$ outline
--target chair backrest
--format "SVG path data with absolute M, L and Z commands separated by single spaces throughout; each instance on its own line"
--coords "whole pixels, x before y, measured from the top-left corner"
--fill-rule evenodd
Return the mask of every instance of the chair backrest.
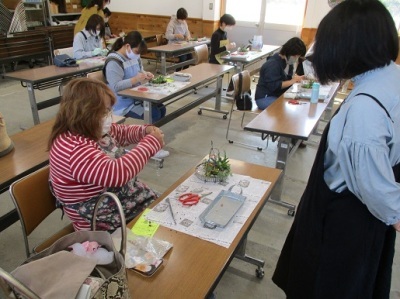
M 202 44 L 195 47 L 194 46 L 195 58 L 195 65 L 208 62 L 208 48 L 206 44 Z
M 69 47 L 67 48 L 55 49 L 54 52 L 55 57 L 57 55 L 66 54 L 70 56 L 71 57 L 73 57 L 73 47 Z
M 93 73 L 88 73 L 87 76 L 89 78 L 98 80 L 102 82 L 107 83 L 106 79 L 105 78 L 102 69 L 101 71 L 91 72 Z
M 29 245 L 28 237 L 56 208 L 56 200 L 50 190 L 49 183 L 49 165 L 32 173 L 13 183 L 10 187 L 9 192 L 17 210 L 20 218 L 25 244 L 27 256 L 28 258 L 32 251 Z M 61 234 L 57 233 L 57 238 L 67 234 L 73 231 L 72 226 L 68 226 Z M 52 241 L 56 241 L 53 238 Z
M 166 39 L 164 34 L 157 34 L 156 36 L 156 40 L 157 46 L 166 45 L 168 42 L 168 40 Z
M 251 88 L 251 78 L 250 74 L 248 70 L 245 70 L 241 72 L 242 76 L 242 86 L 243 87 L 239 88 L 239 73 L 236 74 L 232 76 L 232 80 L 234 88 L 234 97 L 236 97 L 239 93 L 240 89 L 242 93 L 249 91 Z

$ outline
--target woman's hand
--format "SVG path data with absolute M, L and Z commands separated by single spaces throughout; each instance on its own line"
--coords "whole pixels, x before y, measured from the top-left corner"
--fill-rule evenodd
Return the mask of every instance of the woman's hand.
M 150 72 L 144 72 L 146 76 L 146 79 L 149 80 L 150 80 L 154 78 L 154 75 Z
M 143 72 L 139 72 L 136 76 L 131 78 L 131 81 L 132 85 L 136 85 L 138 83 L 144 82 L 147 78 L 146 79 L 146 74 Z
M 397 232 L 400 232 L 400 221 L 395 224 L 393 226 Z
M 182 34 L 174 34 L 174 36 L 176 39 L 183 40 L 185 39 L 185 36 Z
M 165 145 L 164 138 L 164 134 L 161 129 L 157 128 L 159 127 L 152 126 L 148 126 L 147 128 L 146 126 L 146 135 L 151 135 L 155 137 L 160 143 L 163 147 Z
M 292 78 L 293 85 L 295 83 L 300 83 L 303 79 L 304 81 L 305 76 L 304 75 L 300 76 L 296 74 L 294 74 L 294 76 Z

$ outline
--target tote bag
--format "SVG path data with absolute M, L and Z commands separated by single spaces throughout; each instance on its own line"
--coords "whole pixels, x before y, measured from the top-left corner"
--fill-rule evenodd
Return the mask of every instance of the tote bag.
M 89 270 L 90 276 L 98 278 L 101 283 L 97 291 L 89 297 L 92 298 L 121 298 L 126 299 L 130 298 L 127 282 L 126 270 L 124 261 L 126 248 L 126 224 L 123 209 L 117 196 L 110 192 L 105 192 L 100 197 L 94 209 L 92 225 L 92 231 L 78 231 L 65 236 L 56 241 L 53 245 L 41 252 L 25 261 L 22 265 L 12 272 L 13 276 L 29 289 L 43 299 L 50 298 L 64 298 L 71 297 L 71 293 L 77 293 L 84 280 L 80 282 L 78 277 L 84 275 L 90 266 L 83 262 L 79 263 L 75 259 L 59 253 L 75 254 L 68 253 L 68 247 L 76 243 L 82 243 L 86 241 L 96 241 L 104 248 L 109 251 L 113 252 L 114 257 L 113 262 L 105 265 L 98 265 L 94 266 Z M 121 227 L 122 235 L 120 252 L 115 249 L 111 236 L 107 231 L 94 231 L 96 224 L 96 220 L 98 208 L 102 200 L 107 197 L 111 198 L 116 202 L 121 218 Z M 17 297 L 28 298 L 25 296 L 20 296 L 18 289 L 14 288 Z M 60 282 L 60 273 L 67 274 L 62 277 Z M 49 264 L 49 258 L 52 260 Z M 75 294 L 71 298 L 75 298 Z

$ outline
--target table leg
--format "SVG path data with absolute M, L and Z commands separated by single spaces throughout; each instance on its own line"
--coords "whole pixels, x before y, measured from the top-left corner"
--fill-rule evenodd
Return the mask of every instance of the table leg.
M 294 217 L 294 213 L 296 206 L 288 203 L 281 200 L 282 191 L 284 175 L 285 173 L 286 163 L 289 156 L 291 139 L 287 137 L 280 137 L 278 143 L 278 149 L 276 163 L 276 168 L 282 169 L 282 174 L 275 187 L 272 192 L 271 196 L 269 200 L 272 203 L 285 207 L 289 209 L 288 214 Z
M 27 83 L 27 87 L 30 104 L 33 118 L 34 124 L 36 125 L 40 123 L 37 104 L 35 96 L 34 88 L 32 83 Z
M 263 278 L 264 276 L 264 270 L 263 268 L 265 264 L 265 261 L 247 255 L 246 252 L 247 238 L 247 234 L 246 234 L 238 246 L 237 250 L 235 254 L 235 258 L 237 258 L 246 262 L 254 265 L 257 266 L 256 272 L 256 276 L 259 278 Z
M 163 52 L 161 54 L 161 63 L 160 61 L 161 69 L 161 73 L 162 75 L 166 75 L 167 73 L 166 58 L 166 54 L 167 53 Z
M 151 124 L 153 123 L 152 116 L 152 103 L 147 101 L 143 101 L 144 111 L 144 123 L 147 124 Z

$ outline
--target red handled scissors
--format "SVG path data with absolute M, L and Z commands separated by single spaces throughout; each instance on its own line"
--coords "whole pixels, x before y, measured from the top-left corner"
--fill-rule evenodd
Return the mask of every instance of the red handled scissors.
M 183 205 L 188 206 L 196 205 L 199 201 L 201 198 L 202 197 L 198 194 L 194 193 L 185 193 L 181 195 L 180 195 L 178 200 L 183 204 Z

